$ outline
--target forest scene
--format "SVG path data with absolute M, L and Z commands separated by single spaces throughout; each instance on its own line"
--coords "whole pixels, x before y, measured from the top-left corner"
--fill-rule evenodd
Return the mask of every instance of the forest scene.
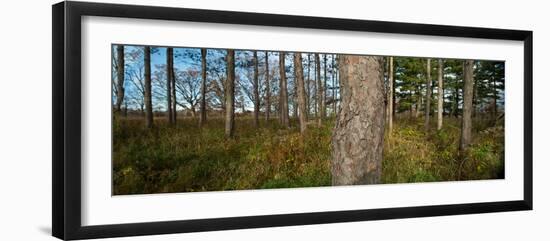
M 112 195 L 332 186 L 500 179 L 504 178 L 504 109 L 505 65 L 504 61 L 386 56 L 375 56 L 327 53 L 289 52 L 270 50 L 252 50 L 124 45 L 113 44 L 111 48 L 112 120 Z

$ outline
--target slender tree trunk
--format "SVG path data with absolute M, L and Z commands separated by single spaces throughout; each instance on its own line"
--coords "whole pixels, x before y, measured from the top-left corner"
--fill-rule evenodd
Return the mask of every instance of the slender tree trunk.
M 293 84 L 293 92 L 294 90 L 292 102 L 293 110 L 293 117 L 298 118 L 298 98 L 297 94 L 298 90 L 297 83 L 296 83 L 297 81 L 294 77 Z
M 321 77 L 321 73 L 320 60 L 319 54 L 315 54 L 316 69 L 317 89 L 317 101 L 318 112 L 318 126 L 321 127 L 322 125 L 322 120 L 324 116 L 323 108 L 323 88 L 322 90 L 323 85 Z
M 388 113 L 387 111 L 388 119 L 388 130 L 390 135 L 391 135 L 393 128 L 393 93 L 394 89 L 393 84 L 394 79 L 393 81 L 394 76 L 393 71 L 393 57 L 389 57 L 389 73 L 388 80 L 389 84 L 388 99 Z
M 206 108 L 206 76 L 207 78 L 206 61 L 207 51 L 204 47 L 201 50 L 201 75 L 202 73 L 201 90 L 200 111 L 199 126 L 201 127 L 205 124 L 207 119 Z
M 307 92 L 306 101 L 306 108 L 307 106 L 306 114 L 308 118 L 309 118 L 311 107 L 311 88 L 310 68 L 310 55 L 308 52 L 307 57 L 307 72 L 306 77 L 307 75 L 305 82 L 306 80 L 306 94 Z
M 327 113 L 326 109 L 327 87 L 327 55 L 323 53 L 324 72 L 323 75 L 324 77 L 322 101 L 322 118 L 326 118 L 326 113 Z
M 300 131 L 303 135 L 307 128 L 306 102 L 306 101 L 303 72 L 302 61 L 302 54 L 298 52 L 294 54 L 294 62 L 295 78 L 297 86 L 298 106 L 299 111 L 298 118 L 299 116 Z
M 342 102 L 332 137 L 332 185 L 369 184 L 380 183 L 381 179 L 385 117 L 384 116 L 385 106 L 383 57 L 372 56 L 342 55 L 340 58 L 341 64 L 339 68 L 342 88 L 341 96 Z
M 318 95 L 317 97 L 318 84 L 319 78 L 318 80 L 317 71 L 318 71 L 316 58 L 314 57 L 316 56 L 314 53 L 313 57 L 314 67 L 314 71 L 313 76 L 314 74 L 313 86 L 313 90 L 312 97 L 314 100 L 313 104 L 314 116 L 316 118 L 318 118 Z
M 269 121 L 271 109 L 271 104 L 270 100 L 271 96 L 271 91 L 269 75 L 269 55 L 267 51 L 265 53 L 265 62 L 266 88 L 266 105 L 265 116 L 266 122 Z
M 458 118 L 459 112 L 459 97 L 460 99 L 459 92 L 459 79 L 457 78 L 455 78 L 455 91 L 454 110 L 454 114 L 455 118 Z
M 234 118 L 235 98 L 234 94 L 235 82 L 235 55 L 234 50 L 230 49 L 232 50 L 227 50 L 227 58 L 226 56 L 227 64 L 227 81 L 225 91 L 225 137 L 230 138 L 234 136 Z
M 239 99 L 240 101 L 241 107 L 241 111 L 244 115 L 246 112 L 246 108 L 245 110 L 246 105 L 245 104 L 244 97 L 242 96 L 241 95 Z
M 496 79 L 493 75 L 491 78 L 492 78 L 493 96 L 493 101 L 492 116 L 492 120 L 496 120 L 497 116 L 497 104 L 498 96 L 496 84 Z
M 259 127 L 259 117 L 260 101 L 259 92 L 258 73 L 258 64 L 257 51 L 254 51 L 253 55 L 254 67 L 254 87 L 253 85 L 254 91 L 254 123 L 255 127 Z
M 175 73 L 174 62 L 173 58 L 171 59 L 172 73 L 171 71 L 172 76 L 171 80 L 172 80 L 171 88 L 172 94 L 171 93 L 172 101 L 172 109 L 171 107 L 172 113 L 172 124 L 176 124 L 177 120 L 177 105 L 176 86 L 176 77 Z M 193 108 L 194 110 L 194 105 Z
M 145 107 L 146 111 L 145 118 L 145 124 L 147 128 L 152 128 L 153 126 L 153 120 L 152 101 L 152 97 L 151 92 L 152 94 L 151 79 L 151 58 L 150 60 L 151 51 L 150 47 L 144 47 L 144 73 L 145 93 L 144 97 L 145 103 Z
M 472 108 L 472 116 L 475 120 L 475 118 L 477 114 L 477 110 L 478 94 L 478 83 L 477 79 L 474 78 L 473 81 L 473 85 Z M 475 66 L 475 61 L 474 64 Z
M 335 70 L 336 72 L 335 63 L 335 55 L 332 55 L 331 77 L 332 81 L 332 109 L 335 116 L 336 114 L 336 75 Z
M 416 98 L 415 113 L 415 118 L 418 118 L 421 112 L 420 108 L 421 108 L 422 99 L 422 95 L 421 90 L 419 86 L 416 86 L 416 94 L 417 100 Z
M 116 64 L 117 73 L 116 92 L 117 96 L 116 97 L 115 112 L 120 112 L 121 110 L 121 106 L 124 99 L 124 83 L 125 69 L 124 50 L 124 46 L 119 44 L 116 48 L 117 54 L 117 66 Z
M 437 130 L 441 130 L 443 122 L 443 100 L 444 96 L 443 77 L 443 60 L 439 58 L 438 63 L 438 90 L 437 88 L 438 94 L 438 113 Z
M 464 63 L 464 85 L 463 94 L 464 92 L 463 105 L 462 124 L 461 133 L 460 146 L 459 148 L 461 153 L 467 149 L 471 142 L 471 136 L 472 122 L 471 117 L 472 113 L 473 89 L 473 60 L 466 60 Z
M 428 58 L 426 64 L 426 70 L 427 72 L 426 77 L 427 75 L 426 82 L 426 91 L 425 112 L 425 123 L 424 128 L 425 126 L 425 131 L 428 132 L 430 125 L 430 121 L 431 99 L 432 93 L 431 66 L 431 59 Z
M 293 117 L 298 118 L 298 98 L 297 94 L 298 90 L 297 83 L 296 79 L 294 79 L 293 86 L 294 91 L 293 106 Z
M 279 107 L 280 115 L 280 124 L 288 128 L 289 127 L 290 127 L 289 119 L 288 100 L 288 95 L 286 75 L 285 64 L 285 57 L 286 53 L 284 52 L 280 52 L 279 55 L 279 59 L 280 81 L 280 88 L 279 103 L 280 109 Z
M 166 73 L 167 79 L 166 83 L 166 87 L 167 91 L 166 94 L 167 100 L 166 98 L 167 104 L 167 112 L 166 110 L 167 118 L 167 122 L 171 124 L 173 119 L 172 116 L 172 96 L 171 98 L 172 93 L 171 89 L 172 85 L 172 80 L 173 74 L 172 76 L 173 70 L 172 62 L 173 56 L 173 49 L 171 48 L 167 48 L 166 51 L 166 63 L 167 61 L 166 68 L 167 66 Z
M 340 72 L 339 70 L 340 66 L 340 62 L 339 55 L 335 55 L 336 63 L 336 86 L 338 87 L 336 97 L 338 99 L 340 99 L 340 97 L 342 94 L 342 89 L 343 89 L 340 82 Z M 340 100 L 337 101 L 336 105 L 337 113 L 338 113 L 339 108 L 340 104 Z
M 409 94 L 410 101 L 409 116 L 411 120 L 414 116 L 415 115 L 414 110 L 414 106 L 413 102 L 414 100 L 414 96 L 412 90 L 411 91 L 410 89 L 408 94 Z

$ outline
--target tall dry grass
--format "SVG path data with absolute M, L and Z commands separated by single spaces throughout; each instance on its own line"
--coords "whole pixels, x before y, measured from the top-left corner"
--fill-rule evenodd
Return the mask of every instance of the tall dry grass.
M 113 194 L 131 194 L 230 190 L 327 186 L 331 185 L 330 163 L 331 157 L 330 141 L 333 121 L 329 120 L 320 128 L 310 124 L 307 134 L 301 137 L 295 119 L 290 129 L 282 128 L 275 119 L 268 122 L 263 121 L 258 129 L 254 128 L 252 119 L 244 117 L 236 118 L 236 138 L 228 140 L 224 139 L 223 120 L 211 118 L 203 128 L 198 128 L 197 119 L 187 118 L 178 119 L 177 126 L 170 126 L 160 118 L 155 120 L 155 128 L 151 130 L 145 129 L 142 119 L 120 117 L 113 124 Z M 475 121 L 472 146 L 466 154 L 460 155 L 457 151 L 460 134 L 460 120 L 446 119 L 443 130 L 424 133 L 422 117 L 417 120 L 404 118 L 395 121 L 394 132 L 390 135 L 386 132 L 382 177 L 383 183 L 399 183 L 485 179 L 502 178 L 504 174 L 504 130 L 501 126 L 491 127 L 487 121 Z

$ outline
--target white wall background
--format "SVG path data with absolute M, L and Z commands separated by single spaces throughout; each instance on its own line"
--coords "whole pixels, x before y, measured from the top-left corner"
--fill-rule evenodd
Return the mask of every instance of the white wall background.
M 327 1 L 315 0 L 300 1 L 289 0 L 256 1 L 236 0 L 112 0 L 108 2 L 166 5 L 174 5 L 195 8 L 321 16 L 378 20 L 534 30 L 534 211 L 439 217 L 288 227 L 155 236 L 155 240 L 314 240 L 363 240 L 367 239 L 390 240 L 549 240 L 548 223 L 550 216 L 550 176 L 546 173 L 550 168 L 550 161 L 546 160 L 546 134 L 550 132 L 550 127 L 546 124 L 550 119 L 546 104 L 547 92 L 550 88 L 545 68 L 548 63 L 545 53 L 549 53 L 550 31 L 547 14 L 549 8 L 544 1 L 521 1 L 507 2 L 496 0 L 486 1 L 462 0 L 458 2 L 390 0 L 373 2 L 350 0 Z M 51 9 L 52 0 L 22 0 L 5 2 L 0 9 L 1 50 L 0 57 L 0 240 L 55 240 L 50 236 L 51 226 Z M 152 240 L 151 236 L 122 238 L 116 240 Z

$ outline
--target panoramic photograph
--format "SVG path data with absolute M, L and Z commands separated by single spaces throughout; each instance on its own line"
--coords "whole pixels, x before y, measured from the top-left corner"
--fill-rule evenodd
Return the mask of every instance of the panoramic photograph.
M 314 187 L 504 179 L 505 62 L 492 60 L 454 59 L 399 56 L 373 56 L 366 53 L 349 54 L 331 53 L 289 52 L 274 50 L 234 49 L 111 44 L 112 122 L 112 195 L 118 195 Z

